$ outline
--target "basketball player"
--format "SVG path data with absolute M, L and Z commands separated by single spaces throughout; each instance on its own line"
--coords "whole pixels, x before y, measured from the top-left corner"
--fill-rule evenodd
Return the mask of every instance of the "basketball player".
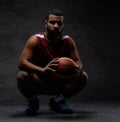
M 57 9 L 53 9 L 48 12 L 46 19 L 44 23 L 46 30 L 46 32 L 42 32 L 31 36 L 27 41 L 25 46 L 22 52 L 21 53 L 19 60 L 19 67 L 20 71 L 17 75 L 17 84 L 18 88 L 22 94 L 26 97 L 28 101 L 28 105 L 25 111 L 26 115 L 35 115 L 39 109 L 39 100 L 38 95 L 42 94 L 42 89 L 47 91 L 50 92 L 54 92 L 54 97 L 51 97 L 49 104 L 50 109 L 53 111 L 64 114 L 69 114 L 73 113 L 73 110 L 66 104 L 66 100 L 79 92 L 85 87 L 88 77 L 85 71 L 83 71 L 83 67 L 77 50 L 76 45 L 74 41 L 70 36 L 66 35 L 62 35 L 63 28 L 64 24 L 64 18 L 63 13 L 61 10 Z M 55 67 L 57 67 L 59 61 L 57 60 L 61 57 L 68 57 L 72 59 L 76 62 L 76 66 L 78 69 L 79 76 L 80 77 L 75 80 L 66 82 L 66 83 L 54 81 L 51 77 L 51 73 L 55 72 Z

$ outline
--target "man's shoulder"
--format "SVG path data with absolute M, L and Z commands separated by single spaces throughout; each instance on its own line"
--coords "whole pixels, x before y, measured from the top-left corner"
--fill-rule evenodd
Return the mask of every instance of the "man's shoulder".
M 68 35 L 61 35 L 61 39 L 63 40 L 68 39 L 71 37 Z
M 44 33 L 45 32 L 43 32 L 35 34 L 36 37 L 43 39 L 45 38 Z

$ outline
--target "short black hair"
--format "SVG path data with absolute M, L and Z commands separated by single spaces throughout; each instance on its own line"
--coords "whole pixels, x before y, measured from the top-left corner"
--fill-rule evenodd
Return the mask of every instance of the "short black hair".
M 54 8 L 54 9 L 49 10 L 47 14 L 47 20 L 50 14 L 58 16 L 64 16 L 63 13 L 63 11 L 59 9 Z

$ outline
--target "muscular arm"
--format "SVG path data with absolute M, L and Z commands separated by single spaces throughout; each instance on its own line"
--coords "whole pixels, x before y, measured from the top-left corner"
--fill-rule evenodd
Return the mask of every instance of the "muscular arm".
M 70 54 L 70 58 L 74 60 L 80 69 L 82 69 L 82 63 L 80 59 L 78 51 L 75 43 L 73 39 L 70 37 L 69 40 Z
M 34 52 L 36 48 L 37 44 L 37 40 L 36 36 L 31 36 L 28 40 L 20 56 L 19 61 L 19 68 L 20 70 L 24 70 L 29 72 L 33 72 L 39 74 L 44 74 L 50 72 L 48 73 L 52 72 L 56 72 L 55 71 L 54 69 L 51 68 L 57 66 L 58 64 L 57 58 L 52 60 L 53 61 L 51 61 L 44 67 L 40 67 L 32 63 L 33 55 Z
M 36 72 L 42 73 L 43 72 L 43 68 L 42 67 L 38 67 L 38 66 L 32 63 L 32 57 L 35 49 L 37 45 L 37 41 L 35 36 L 31 36 L 28 40 L 20 56 L 19 61 L 19 67 L 21 70 L 25 70 L 29 72 L 34 72 L 38 73 Z

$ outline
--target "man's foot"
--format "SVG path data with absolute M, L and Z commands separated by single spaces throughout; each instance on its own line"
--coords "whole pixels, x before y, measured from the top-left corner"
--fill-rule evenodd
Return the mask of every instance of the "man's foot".
M 36 115 L 39 108 L 39 99 L 36 97 L 33 98 L 28 101 L 28 105 L 25 111 L 25 114 L 29 116 Z
M 49 103 L 50 110 L 53 111 L 58 112 L 56 113 L 67 114 L 72 114 L 73 112 L 74 111 L 70 108 L 69 107 L 65 102 L 66 101 L 61 101 L 57 102 L 53 99 L 55 98 L 52 98 Z

